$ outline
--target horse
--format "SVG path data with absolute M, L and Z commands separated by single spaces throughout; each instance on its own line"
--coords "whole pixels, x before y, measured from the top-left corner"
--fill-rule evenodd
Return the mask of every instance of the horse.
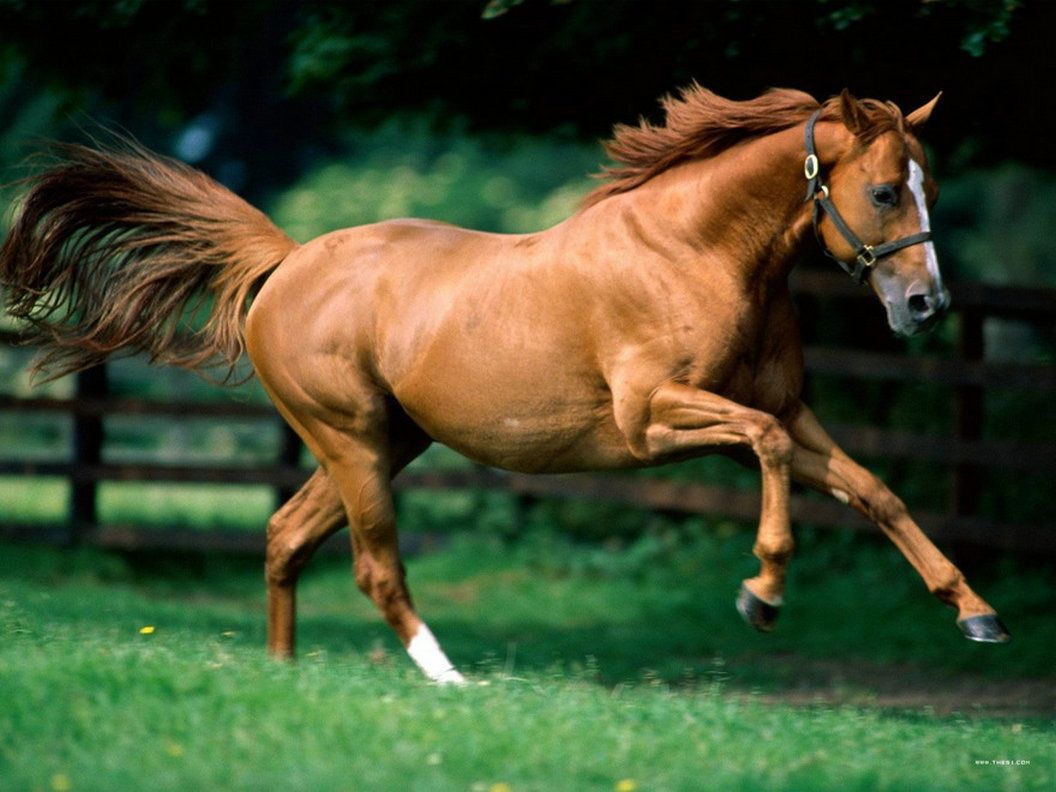
M 770 631 L 780 610 L 793 543 L 789 514 L 790 481 L 795 480 L 852 506 L 887 534 L 938 599 L 957 609 L 957 623 L 967 638 L 988 643 L 1010 639 L 998 616 L 918 527 L 902 500 L 837 446 L 802 399 L 803 355 L 787 277 L 815 242 L 857 281 L 872 288 L 897 334 L 912 335 L 934 326 L 949 304 L 931 237 L 928 210 L 937 193 L 918 134 L 940 97 L 905 115 L 894 103 L 841 94 L 821 102 L 800 91 L 776 88 L 748 101 L 728 100 L 695 83 L 663 99 L 664 122 L 617 125 L 606 149 L 612 163 L 573 216 L 545 231 L 515 235 L 485 233 L 427 220 L 399 219 L 335 231 L 298 245 L 255 208 L 199 171 L 134 144 L 61 146 L 55 164 L 32 178 L 0 254 L 0 276 L 11 314 L 24 320 L 30 340 L 44 344 L 36 369 L 52 377 L 86 368 L 114 354 L 147 353 L 154 362 L 232 374 L 244 352 L 273 404 L 320 463 L 302 488 L 268 520 L 266 546 L 267 648 L 275 657 L 294 657 L 297 577 L 323 540 L 347 524 L 350 528 L 355 583 L 375 604 L 424 675 L 439 684 L 465 682 L 413 605 L 398 547 L 391 479 L 435 441 L 479 463 L 528 474 L 639 468 L 707 454 L 754 455 L 761 470 L 761 511 L 754 547 L 760 574 L 743 581 L 735 605 L 750 626 Z

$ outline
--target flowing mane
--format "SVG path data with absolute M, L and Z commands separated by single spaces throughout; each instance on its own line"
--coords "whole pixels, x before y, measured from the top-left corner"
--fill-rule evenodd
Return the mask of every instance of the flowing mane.
M 603 144 L 607 155 L 615 164 L 604 168 L 599 177 L 608 180 L 587 195 L 582 206 L 586 208 L 610 196 L 630 191 L 662 172 L 684 161 L 711 157 L 744 140 L 774 133 L 798 124 L 821 107 L 823 119 L 837 117 L 840 111 L 839 96 L 820 103 L 807 93 L 792 89 L 771 89 L 752 100 L 738 101 L 726 99 L 694 82 L 676 95 L 667 95 L 660 101 L 666 117 L 663 125 L 653 124 L 642 118 L 637 126 L 620 124 L 615 127 L 612 139 Z M 868 115 L 869 128 L 863 139 L 871 138 L 887 129 L 903 129 L 903 115 L 895 104 L 866 99 L 859 105 Z

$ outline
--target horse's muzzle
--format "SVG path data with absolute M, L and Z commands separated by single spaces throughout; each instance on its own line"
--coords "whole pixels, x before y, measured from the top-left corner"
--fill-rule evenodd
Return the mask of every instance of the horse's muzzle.
M 933 328 L 945 314 L 950 304 L 950 293 L 943 287 L 936 289 L 924 287 L 915 284 L 907 290 L 905 301 L 905 307 L 907 335 L 914 335 L 925 332 Z

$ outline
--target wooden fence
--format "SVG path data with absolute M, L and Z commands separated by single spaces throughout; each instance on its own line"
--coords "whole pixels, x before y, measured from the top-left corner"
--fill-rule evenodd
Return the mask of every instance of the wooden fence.
M 952 288 L 959 338 L 958 355 L 941 358 L 886 351 L 837 348 L 808 344 L 804 353 L 809 377 L 828 375 L 859 381 L 924 382 L 954 388 L 955 431 L 948 437 L 860 425 L 829 425 L 830 432 L 853 457 L 924 460 L 949 470 L 952 484 L 948 507 L 937 513 L 913 513 L 936 542 L 983 546 L 1023 553 L 1053 553 L 1056 535 L 1049 525 L 1022 525 L 980 516 L 978 500 L 989 471 L 996 469 L 1040 472 L 1056 476 L 1056 449 L 1052 443 L 984 440 L 980 434 L 988 390 L 997 387 L 1021 387 L 1056 392 L 1056 366 L 993 362 L 984 358 L 984 323 L 991 318 L 1024 322 L 1050 333 L 1056 325 L 1056 292 L 964 284 Z M 81 542 L 126 550 L 154 546 L 183 549 L 259 552 L 263 545 L 263 530 L 257 535 L 179 531 L 142 531 L 133 526 L 99 526 L 96 503 L 100 481 L 194 482 L 269 485 L 281 501 L 305 480 L 309 471 L 298 465 L 300 441 L 285 427 L 275 460 L 268 465 L 177 465 L 157 463 L 107 463 L 103 455 L 107 415 L 280 421 L 270 406 L 240 403 L 162 402 L 108 395 L 105 367 L 79 373 L 73 398 L 21 398 L 0 394 L 0 411 L 23 415 L 49 413 L 73 417 L 73 450 L 68 460 L 41 462 L 19 459 L 16 449 L 0 448 L 0 475 L 65 476 L 72 483 L 67 523 L 49 528 L 11 525 L 0 506 L 0 536 Z M 700 513 L 755 521 L 759 510 L 758 494 L 721 487 L 615 474 L 524 475 L 481 468 L 456 471 L 407 471 L 397 478 L 396 489 L 500 489 L 528 498 L 575 498 L 619 503 L 669 512 Z M 803 304 L 808 343 L 811 311 L 823 309 L 880 312 L 871 295 L 836 274 L 806 271 L 797 273 L 792 285 Z M 816 525 L 872 528 L 839 503 L 796 493 L 792 499 L 793 518 Z M 9 333 L 1 341 L 14 342 Z

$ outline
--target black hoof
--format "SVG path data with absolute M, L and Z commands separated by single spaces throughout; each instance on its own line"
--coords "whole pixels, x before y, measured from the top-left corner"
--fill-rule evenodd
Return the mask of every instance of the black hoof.
M 737 610 L 748 624 L 761 631 L 766 632 L 772 631 L 779 611 L 779 607 L 763 601 L 749 590 L 746 586 L 742 585 L 736 601 Z
M 1007 643 L 1011 637 L 1006 628 L 995 614 L 988 614 L 968 618 L 958 622 L 959 626 L 966 638 L 975 641 L 993 643 Z

